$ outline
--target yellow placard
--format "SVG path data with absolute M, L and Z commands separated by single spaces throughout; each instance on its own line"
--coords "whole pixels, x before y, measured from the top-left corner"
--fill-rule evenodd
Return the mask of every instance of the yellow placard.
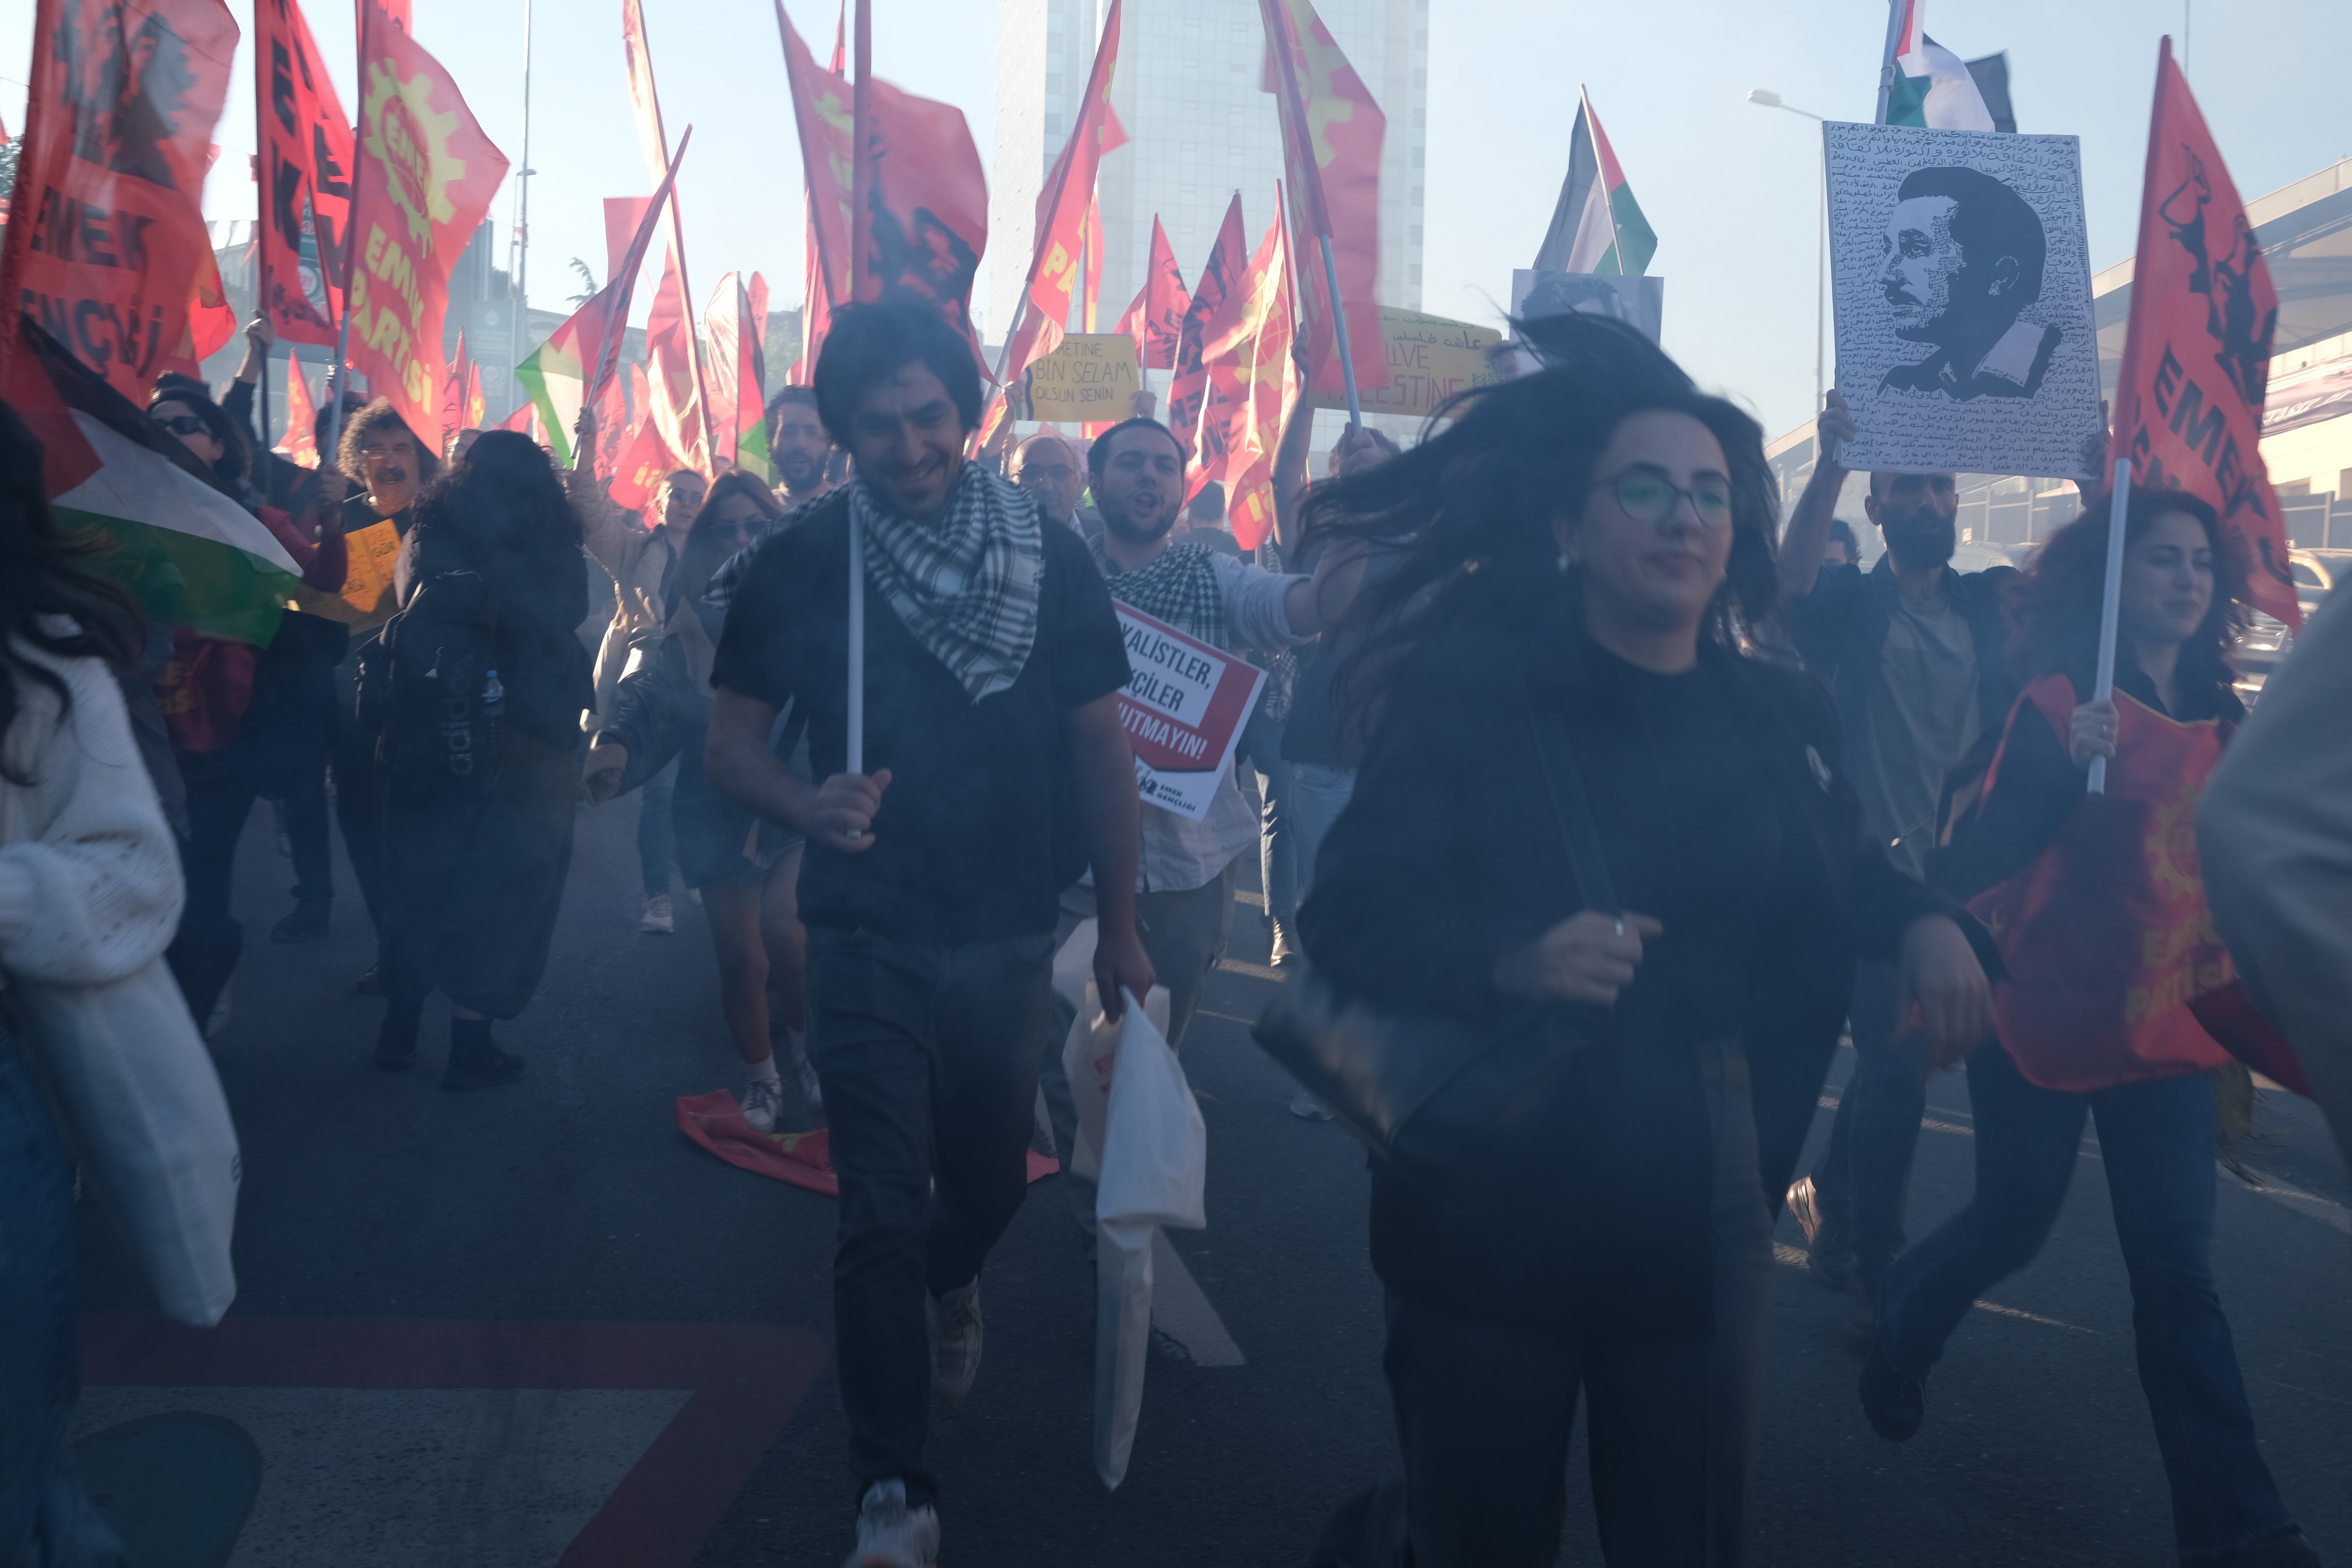
M 1488 351 L 1503 339 L 1501 331 L 1384 305 L 1380 311 L 1387 350 L 1389 378 L 1386 386 L 1360 388 L 1363 412 L 1420 417 L 1432 414 L 1446 398 L 1469 388 L 1489 384 L 1496 379 L 1488 363 Z M 1344 410 L 1348 405 L 1343 394 L 1317 394 L 1315 406 Z
M 394 570 L 402 542 L 393 521 L 383 520 L 344 535 L 349 562 L 348 574 L 339 595 L 301 588 L 289 602 L 292 607 L 342 623 L 358 630 L 371 629 L 387 621 L 397 608 L 394 601 Z
M 1052 422 L 1114 422 L 1129 417 L 1141 379 L 1134 339 L 1122 333 L 1068 334 L 1052 354 L 1033 363 L 1028 374 L 1031 417 Z

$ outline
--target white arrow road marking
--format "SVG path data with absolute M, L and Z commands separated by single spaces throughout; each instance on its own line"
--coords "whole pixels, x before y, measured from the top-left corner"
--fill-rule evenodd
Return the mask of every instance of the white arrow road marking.
M 1176 1342 L 1195 1366 L 1227 1367 L 1244 1365 L 1244 1357 L 1214 1309 L 1163 1232 L 1153 1233 L 1151 1326 Z

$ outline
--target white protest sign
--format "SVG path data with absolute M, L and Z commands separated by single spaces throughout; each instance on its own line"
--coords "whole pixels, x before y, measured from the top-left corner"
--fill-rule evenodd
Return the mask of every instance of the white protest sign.
M 1861 431 L 1838 459 L 1853 470 L 1985 473 L 2097 480 L 2104 428 L 2078 142 L 2072 136 L 1980 132 L 1832 122 L 1824 126 L 1838 381 Z
M 1140 799 L 1195 821 L 1203 820 L 1219 783 L 1232 761 L 1243 729 L 1255 704 L 1265 672 L 1128 605 L 1113 601 L 1129 657 L 1131 679 L 1120 696 L 1122 716 L 1134 752 Z

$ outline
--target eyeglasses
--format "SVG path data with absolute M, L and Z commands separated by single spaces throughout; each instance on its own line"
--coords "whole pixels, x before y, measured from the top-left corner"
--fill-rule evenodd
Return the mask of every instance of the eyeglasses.
M 164 430 L 176 436 L 190 437 L 206 434 L 208 428 L 205 422 L 196 416 L 184 415 L 158 419 L 158 422 Z
M 1708 528 L 1728 527 L 1732 521 L 1732 501 L 1728 480 L 1702 476 L 1693 487 L 1678 487 L 1658 471 L 1634 468 L 1612 478 L 1595 480 L 1591 489 L 1612 488 L 1618 506 L 1628 516 L 1644 523 L 1658 524 L 1673 513 L 1678 501 L 1687 497 L 1699 521 Z

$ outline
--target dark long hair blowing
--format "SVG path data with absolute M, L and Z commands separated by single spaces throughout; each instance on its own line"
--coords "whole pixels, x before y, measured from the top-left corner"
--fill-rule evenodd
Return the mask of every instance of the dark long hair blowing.
M 495 430 L 482 434 L 461 458 L 434 480 L 417 502 L 417 526 L 440 530 L 472 543 L 517 554 L 580 547 L 583 532 L 545 451 L 520 433 Z
M 2082 513 L 2042 544 L 2026 574 L 2011 586 L 2009 602 L 2011 630 L 2010 656 L 2018 677 L 2028 682 L 2052 673 L 2066 673 L 2087 700 L 2095 668 L 2101 624 L 2111 495 L 2086 496 Z M 2186 492 L 2134 486 L 2126 503 L 2126 542 L 2137 541 L 2162 515 L 2178 512 L 2197 520 L 2211 547 L 2215 582 L 2210 611 L 2179 651 L 2174 683 L 2187 710 L 2200 713 L 2231 707 L 2233 677 L 2226 653 L 2248 622 L 2249 566 L 2243 546 L 2221 527 L 2212 506 Z
M 0 402 L 0 739 L 4 741 L 22 709 L 20 680 L 30 679 L 56 693 L 62 708 L 71 701 L 66 685 L 54 672 L 22 657 L 17 642 L 62 658 L 98 657 L 122 668 L 137 658 L 143 625 L 142 615 L 126 590 L 93 568 L 99 547 L 68 533 L 58 522 L 44 491 L 41 444 L 7 405 Z M 33 783 L 0 760 L 0 777 L 18 786 Z M 68 617 L 76 629 L 63 632 L 43 623 L 49 616 Z
M 1303 535 L 1360 542 L 1371 547 L 1375 564 L 1341 628 L 1359 647 L 1336 673 L 1335 697 L 1353 725 L 1368 731 L 1391 678 L 1432 635 L 1492 616 L 1528 625 L 1559 582 L 1553 517 L 1580 509 L 1596 468 L 1620 424 L 1647 410 L 1685 413 L 1714 433 L 1725 453 L 1731 485 L 1734 536 L 1726 580 L 1708 613 L 1708 633 L 1726 647 L 1777 638 L 1776 497 L 1757 421 L 1726 400 L 1700 393 L 1686 374 L 1635 328 L 1593 314 L 1570 314 L 1516 324 L 1545 368 L 1513 380 L 1458 395 L 1441 407 L 1420 444 L 1374 468 L 1315 486 L 1304 510 Z

